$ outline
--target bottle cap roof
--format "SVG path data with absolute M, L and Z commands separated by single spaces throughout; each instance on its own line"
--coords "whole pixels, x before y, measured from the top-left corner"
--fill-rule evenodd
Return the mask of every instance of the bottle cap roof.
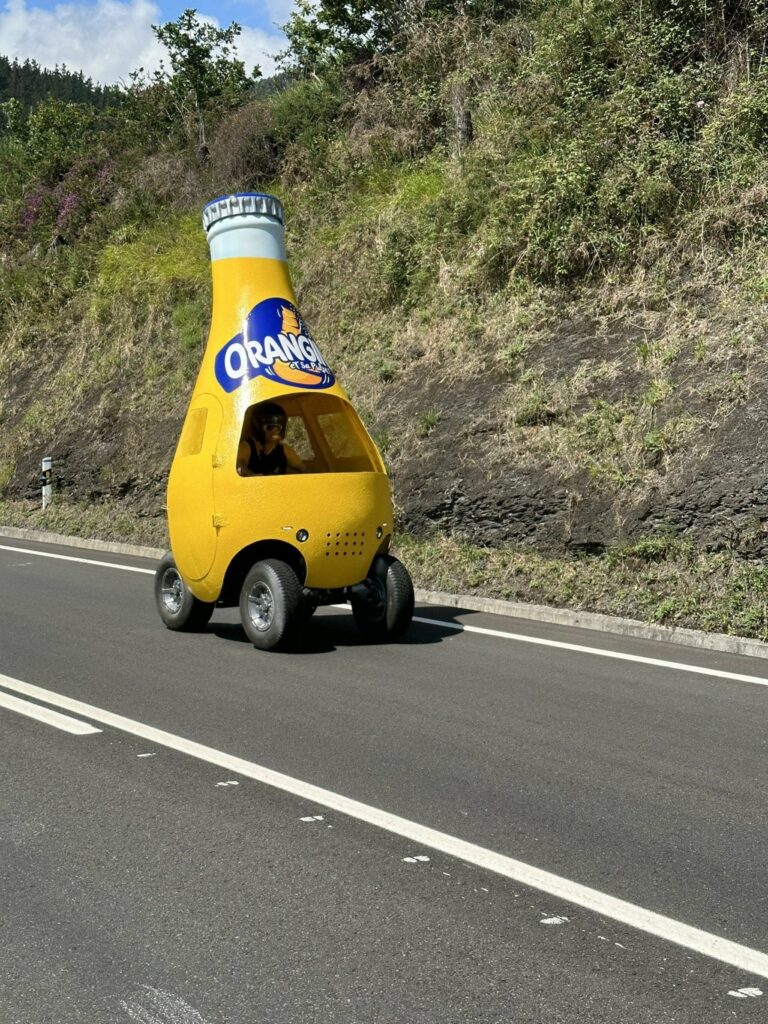
M 202 216 L 204 229 L 208 231 L 213 225 L 227 218 L 248 215 L 258 215 L 271 217 L 284 224 L 283 208 L 281 202 L 275 197 L 267 194 L 255 193 L 242 193 L 228 196 L 220 197 L 210 202 L 204 207 Z

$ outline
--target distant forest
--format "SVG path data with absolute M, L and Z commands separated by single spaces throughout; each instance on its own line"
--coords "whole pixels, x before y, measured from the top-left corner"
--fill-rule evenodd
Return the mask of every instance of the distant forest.
M 51 97 L 70 102 L 88 104 L 98 109 L 102 109 L 118 101 L 119 92 L 116 88 L 96 85 L 80 71 L 71 71 L 62 65 L 51 69 L 43 68 L 34 61 L 26 60 L 22 63 L 0 55 L 0 103 L 13 99 L 19 100 L 24 116 L 41 100 Z

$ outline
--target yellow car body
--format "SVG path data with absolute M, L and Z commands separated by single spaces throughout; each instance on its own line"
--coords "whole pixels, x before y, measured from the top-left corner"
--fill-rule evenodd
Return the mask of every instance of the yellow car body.
M 206 207 L 212 261 L 213 303 L 210 333 L 170 471 L 167 495 L 168 523 L 173 556 L 184 583 L 200 602 L 234 603 L 244 570 L 258 558 L 279 558 L 293 566 L 304 588 L 335 590 L 361 583 L 377 555 L 387 551 L 391 538 L 393 513 L 389 482 L 380 454 L 318 348 L 298 311 L 282 243 L 282 210 L 272 196 L 227 196 Z M 248 475 L 241 456 L 254 409 L 266 402 L 279 403 L 288 418 L 285 441 L 302 461 L 302 471 L 265 476 Z

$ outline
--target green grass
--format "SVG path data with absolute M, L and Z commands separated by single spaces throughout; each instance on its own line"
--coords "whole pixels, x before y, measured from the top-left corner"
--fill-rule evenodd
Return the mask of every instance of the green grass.
M 598 556 L 548 556 L 524 547 L 484 548 L 443 537 L 421 538 L 398 536 L 397 551 L 421 587 L 439 591 L 480 594 L 509 600 L 596 612 L 663 624 L 768 640 L 768 567 L 743 560 L 730 553 L 703 553 L 691 542 L 663 537 L 649 537 L 629 545 L 612 548 Z
M 172 288 L 205 288 L 210 274 L 210 265 L 205 237 L 200 225 L 199 212 L 177 214 L 148 225 L 126 225 L 119 229 L 115 236 L 100 252 L 92 289 L 92 309 L 102 313 L 111 309 L 116 300 L 127 299 L 140 303 L 158 295 L 167 295 Z
M 25 501 L 0 499 L 0 525 L 56 533 L 84 538 L 123 542 L 146 546 L 167 548 L 169 544 L 165 516 L 160 514 L 155 518 L 139 517 L 127 506 L 119 503 L 109 502 L 70 501 L 62 498 L 54 492 L 53 501 L 44 512 L 39 501 Z

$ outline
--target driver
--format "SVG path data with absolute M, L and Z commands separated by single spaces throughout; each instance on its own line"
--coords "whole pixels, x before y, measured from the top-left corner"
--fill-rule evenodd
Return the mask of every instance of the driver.
M 292 448 L 284 442 L 287 420 L 286 414 L 278 403 L 265 403 L 252 409 L 251 416 L 253 438 L 244 438 L 239 445 L 237 463 L 239 475 L 273 475 L 284 474 L 288 471 L 299 472 L 306 472 L 306 466 Z

